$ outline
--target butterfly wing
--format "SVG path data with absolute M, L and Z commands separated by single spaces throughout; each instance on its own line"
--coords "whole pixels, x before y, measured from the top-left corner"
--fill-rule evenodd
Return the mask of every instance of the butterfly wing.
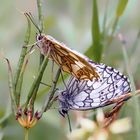
M 79 80 L 74 77 L 71 77 L 68 82 L 67 85 L 66 90 L 62 91 L 59 95 L 58 97 L 59 105 L 59 112 L 64 118 L 66 113 L 67 115 L 69 108 L 70 110 L 71 106 L 70 108 L 71 104 L 74 104 L 71 102 L 73 97 L 79 93 L 79 87 L 78 89 Z M 86 85 L 85 79 L 84 82 Z
M 103 64 L 96 64 L 97 71 L 98 71 L 100 75 L 100 79 L 91 81 L 90 80 L 86 81 L 79 81 L 73 77 L 71 80 L 72 83 L 68 85 L 68 89 L 66 94 L 63 97 L 67 100 L 67 104 L 69 104 L 69 108 L 71 109 L 78 110 L 87 110 L 105 106 L 109 105 L 110 103 L 109 101 L 118 97 L 131 91 L 130 84 L 127 77 L 123 75 L 118 71 L 110 67 Z M 69 89 L 71 89 L 71 92 L 69 92 Z M 77 84 L 74 86 L 75 82 Z M 90 63 L 92 63 L 91 60 Z M 69 97 L 68 99 L 66 98 Z
M 80 54 L 79 53 L 72 50 L 67 47 L 62 43 L 60 43 L 50 36 L 44 36 L 41 41 L 41 51 L 44 55 L 48 50 L 48 46 L 50 49 L 50 56 L 57 64 L 61 66 L 62 70 L 71 74 L 77 78 L 77 79 L 82 80 L 92 80 L 94 77 L 95 79 L 99 78 L 99 74 L 98 74 L 94 65 L 90 65 L 88 62 L 86 57 Z

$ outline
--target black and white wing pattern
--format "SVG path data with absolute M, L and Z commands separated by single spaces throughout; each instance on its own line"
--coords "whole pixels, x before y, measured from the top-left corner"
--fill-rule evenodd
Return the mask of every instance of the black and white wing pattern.
M 67 89 L 61 92 L 58 99 L 59 100 L 60 108 L 59 112 L 64 116 L 70 109 L 75 110 L 88 110 L 106 106 L 110 104 L 110 103 L 107 102 L 131 91 L 130 84 L 128 78 L 117 70 L 109 66 L 107 66 L 104 64 L 97 64 L 90 60 L 89 63 L 96 67 L 97 71 L 100 75 L 100 78 L 98 79 L 93 79 L 93 81 L 88 80 L 88 81 L 83 80 L 79 81 L 79 80 L 73 77 L 70 78 L 67 85 Z

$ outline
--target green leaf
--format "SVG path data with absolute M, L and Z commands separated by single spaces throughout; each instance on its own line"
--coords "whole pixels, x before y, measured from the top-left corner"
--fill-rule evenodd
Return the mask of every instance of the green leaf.
M 85 54 L 90 58 L 94 60 L 92 61 L 99 62 L 100 62 L 102 54 L 102 49 L 103 47 L 101 43 L 101 37 L 99 23 L 98 14 L 98 10 L 97 1 L 95 0 L 93 0 L 93 6 L 92 21 L 92 43 L 91 47 L 87 50 Z
M 116 13 L 117 17 L 123 16 L 122 15 L 127 5 L 128 1 L 129 0 L 119 0 L 119 1 Z

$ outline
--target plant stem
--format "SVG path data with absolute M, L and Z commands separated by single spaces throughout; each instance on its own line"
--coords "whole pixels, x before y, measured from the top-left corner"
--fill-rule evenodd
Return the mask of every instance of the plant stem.
M 25 128 L 25 140 L 28 140 L 29 138 L 29 129 L 27 128 Z
M 40 35 L 43 31 L 44 32 L 43 18 L 42 9 L 42 0 L 37 0 L 38 14 L 39 24 L 40 32 L 41 30 Z M 40 52 L 40 67 L 44 59 L 44 54 L 43 56 Z
M 35 97 L 34 93 L 35 94 L 38 92 L 35 92 L 36 87 L 40 85 L 39 84 L 41 80 L 42 76 L 44 72 L 48 62 L 49 53 L 49 51 L 47 56 L 45 56 L 45 57 L 42 64 L 36 77 L 33 83 L 29 92 L 25 106 L 25 111 L 27 108 L 27 106 L 29 102 L 32 97 Z
M 17 106 L 19 106 L 20 102 L 20 97 L 21 91 L 23 80 L 23 76 L 24 72 L 22 70 L 24 63 L 25 57 L 27 53 L 27 46 L 29 42 L 30 38 L 31 30 L 31 24 L 29 19 L 27 17 L 28 26 L 25 36 L 24 44 L 22 48 L 22 49 L 18 63 L 17 69 L 15 74 L 14 77 L 14 92 Z
M 43 20 L 42 7 L 42 1 L 41 0 L 37 0 L 38 14 L 39 23 L 39 27 L 41 31 L 41 33 L 44 29 Z

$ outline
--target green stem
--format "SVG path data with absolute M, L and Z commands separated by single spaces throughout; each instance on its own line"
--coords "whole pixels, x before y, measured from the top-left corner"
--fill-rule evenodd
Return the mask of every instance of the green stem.
M 15 82 L 15 86 L 16 88 L 17 84 L 19 77 L 22 67 L 24 60 L 27 50 L 27 47 L 25 46 L 23 46 L 22 49 L 19 60 L 17 68 L 15 75 L 15 77 L 14 82 L 15 80 L 14 84 Z
M 103 21 L 103 30 L 102 34 L 103 40 L 105 38 L 106 28 L 107 18 L 108 14 L 108 10 L 109 0 L 107 0 L 107 1 L 105 5 L 105 9 Z
M 28 26 L 25 36 L 24 45 L 23 45 L 21 53 L 19 59 L 17 68 L 14 78 L 14 90 L 16 101 L 17 106 L 19 106 L 20 102 L 20 97 L 21 91 L 23 80 L 23 74 L 22 70 L 24 63 L 25 57 L 27 53 L 27 46 L 29 42 L 30 39 L 31 27 L 30 21 L 27 17 Z
M 119 17 L 116 17 L 113 24 L 112 29 L 112 31 L 109 39 L 107 43 L 107 46 L 110 46 L 113 40 L 115 31 L 116 31 L 117 25 L 118 25 Z
M 40 35 L 43 31 L 44 32 L 43 18 L 42 9 L 42 1 L 41 0 L 37 0 L 38 14 L 39 24 L 40 32 L 41 30 Z M 40 67 L 44 59 L 44 55 L 40 54 Z
M 29 129 L 27 128 L 25 128 L 25 140 L 28 140 L 29 138 Z
M 41 0 L 37 0 L 38 14 L 39 24 L 41 32 L 44 30 L 43 20 L 42 7 L 42 1 Z
M 27 105 L 28 105 L 31 98 L 34 97 L 36 96 L 34 95 L 38 92 L 35 92 L 36 87 L 38 86 L 41 80 L 41 78 L 44 72 L 48 62 L 48 60 L 49 52 L 47 56 L 45 56 L 45 57 L 42 64 L 36 77 L 33 83 L 29 92 L 25 106 L 25 111 L 27 109 Z

